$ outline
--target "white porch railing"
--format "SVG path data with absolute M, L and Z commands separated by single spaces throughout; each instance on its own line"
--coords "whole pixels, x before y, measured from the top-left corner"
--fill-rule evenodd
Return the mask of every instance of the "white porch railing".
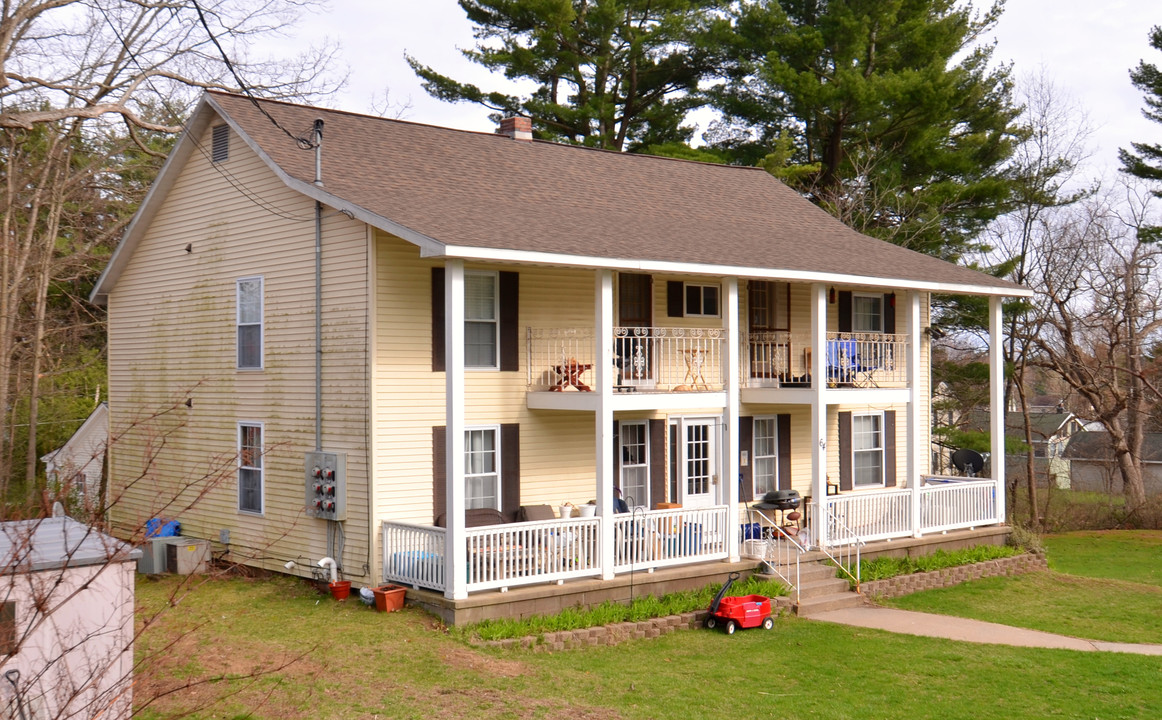
M 979 480 L 971 481 L 945 479 L 937 484 L 929 484 L 920 488 L 920 531 L 924 533 L 938 532 L 990 524 L 999 522 L 996 487 L 993 480 Z
M 443 560 L 445 549 L 445 529 L 434 527 L 384 521 L 382 525 L 382 563 L 384 580 L 407 585 L 417 588 L 422 587 L 442 591 L 446 587 L 445 564 Z
M 918 487 L 875 491 L 861 491 L 826 497 L 822 504 L 823 517 L 832 518 L 821 529 L 825 534 L 821 544 L 834 547 L 858 541 L 866 542 L 922 535 L 956 529 L 987 526 L 1002 522 L 1001 511 L 997 504 L 996 482 L 990 479 L 974 480 L 960 478 L 927 476 L 921 479 L 926 483 Z M 919 518 L 912 510 L 920 507 Z
M 467 529 L 465 533 L 468 550 L 468 591 L 485 590 L 527 584 L 540 583 L 601 574 L 600 561 L 600 519 L 592 518 L 563 519 L 489 526 Z
M 602 517 L 590 517 L 495 525 L 465 529 L 468 592 L 602 575 L 599 533 Z M 726 557 L 727 506 L 637 512 L 614 516 L 614 572 L 697 563 Z M 447 588 L 448 572 L 444 558 L 445 529 L 386 521 L 382 523 L 384 581 L 443 591 Z
M 909 343 L 907 334 L 865 333 L 829 333 L 827 335 L 826 361 L 828 385 L 850 385 L 858 387 L 903 387 L 907 385 L 906 360 Z
M 728 506 L 714 506 L 705 508 L 685 508 L 624 513 L 614 516 L 614 572 L 618 573 L 721 559 L 727 556 L 726 539 Z
M 720 328 L 613 327 L 615 377 L 617 386 L 627 389 L 669 391 L 717 391 L 723 388 L 723 345 L 726 333 Z M 596 355 L 593 329 L 576 328 L 530 328 L 526 330 L 528 385 L 531 391 L 591 391 L 594 380 L 592 369 Z

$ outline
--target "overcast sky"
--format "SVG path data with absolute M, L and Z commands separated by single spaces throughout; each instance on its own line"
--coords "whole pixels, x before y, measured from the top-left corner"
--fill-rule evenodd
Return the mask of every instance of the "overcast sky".
M 1128 71 L 1142 59 L 1162 65 L 1162 54 L 1150 49 L 1146 36 L 1151 26 L 1162 24 L 1162 4 L 1156 0 L 1009 0 L 995 33 L 995 60 L 1014 63 L 1015 77 L 1035 72 L 1042 66 L 1058 88 L 1070 93 L 1098 129 L 1092 139 L 1091 176 L 1117 169 L 1117 150 L 1133 141 L 1162 142 L 1162 126 L 1145 120 L 1141 115 L 1142 97 L 1128 80 Z M 343 62 L 350 67 L 350 83 L 343 93 L 326 104 L 357 112 L 372 112 L 372 95 L 382 96 L 388 88 L 392 104 L 411 103 L 400 116 L 408 121 L 491 132 L 488 111 L 475 105 L 442 103 L 427 95 L 404 60 L 405 51 L 430 66 L 457 79 L 472 82 L 488 89 L 505 89 L 507 80 L 465 60 L 457 49 L 474 47 L 472 28 L 455 0 L 331 0 L 331 12 L 303 19 L 294 42 L 316 43 L 326 36 L 341 43 Z

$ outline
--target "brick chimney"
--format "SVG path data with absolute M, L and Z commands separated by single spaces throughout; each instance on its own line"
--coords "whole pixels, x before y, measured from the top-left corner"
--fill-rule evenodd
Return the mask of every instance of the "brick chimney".
M 531 118 L 516 116 L 502 119 L 496 133 L 507 136 L 513 139 L 527 141 L 532 139 L 532 129 Z

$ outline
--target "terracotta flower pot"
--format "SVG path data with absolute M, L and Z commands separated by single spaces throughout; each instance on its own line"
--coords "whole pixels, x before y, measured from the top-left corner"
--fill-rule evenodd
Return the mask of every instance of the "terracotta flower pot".
M 335 600 L 340 601 L 346 600 L 350 594 L 351 581 L 337 581 L 329 583 L 328 586 L 332 595 Z
M 380 612 L 392 612 L 402 609 L 405 598 L 406 588 L 396 585 L 390 584 L 384 586 L 373 588 L 375 599 L 376 609 Z

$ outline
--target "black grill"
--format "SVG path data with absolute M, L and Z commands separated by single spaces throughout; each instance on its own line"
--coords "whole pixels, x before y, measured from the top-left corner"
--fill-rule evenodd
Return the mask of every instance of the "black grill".
M 783 511 L 797 509 L 801 503 L 801 497 L 797 490 L 790 489 L 785 490 L 775 490 L 766 493 L 760 502 L 753 506 L 759 509 L 771 509 Z

